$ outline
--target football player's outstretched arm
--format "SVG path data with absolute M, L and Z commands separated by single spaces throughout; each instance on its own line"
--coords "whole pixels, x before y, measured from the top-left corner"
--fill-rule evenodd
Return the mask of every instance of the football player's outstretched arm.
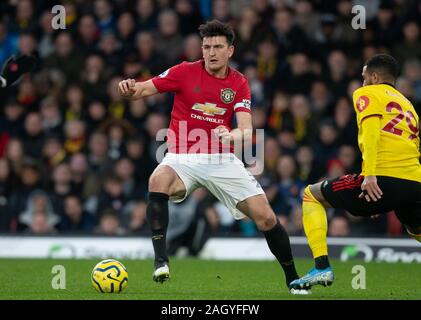
M 143 82 L 137 82 L 133 79 L 127 79 L 119 82 L 118 89 L 120 95 L 126 99 L 135 100 L 145 97 L 153 95 L 158 93 L 157 89 L 153 83 L 151 79 Z

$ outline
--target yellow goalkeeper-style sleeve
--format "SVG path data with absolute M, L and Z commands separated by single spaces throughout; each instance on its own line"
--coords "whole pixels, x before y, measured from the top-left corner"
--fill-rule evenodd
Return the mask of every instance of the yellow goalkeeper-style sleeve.
M 377 174 L 375 174 L 377 158 L 377 146 L 380 136 L 380 129 L 381 121 L 380 116 L 375 115 L 371 116 L 368 116 L 362 120 L 361 126 L 362 134 L 362 155 L 365 165 L 365 176 L 373 176 Z

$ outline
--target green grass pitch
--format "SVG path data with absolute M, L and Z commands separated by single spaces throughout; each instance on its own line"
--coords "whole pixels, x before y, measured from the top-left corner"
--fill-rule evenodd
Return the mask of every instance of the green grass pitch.
M 309 299 L 421 299 L 421 273 L 419 264 L 403 264 L 365 263 L 361 261 L 344 262 L 332 261 L 336 279 L 333 286 L 325 288 L 320 286 L 313 287 L 313 294 L 308 296 L 297 296 L 289 294 L 284 283 L 284 276 L 276 261 L 214 261 L 194 259 L 171 259 L 171 280 L 163 285 L 152 282 L 152 260 L 121 260 L 128 270 L 129 278 L 128 286 L 125 291 L 119 294 L 101 294 L 96 292 L 90 282 L 91 270 L 99 260 L 52 260 L 30 259 L 0 259 L 0 299 L 15 299 L 19 300 L 32 299 L 91 299 L 112 300 L 116 299 L 137 300 L 196 300 L 231 299 L 240 300 Z M 366 290 L 353 290 L 352 285 L 352 267 L 358 264 L 365 266 L 366 272 Z M 53 278 L 52 269 L 53 265 L 63 265 L 66 270 L 66 290 L 53 290 L 51 283 Z M 312 259 L 296 259 L 297 271 L 302 275 L 312 267 Z

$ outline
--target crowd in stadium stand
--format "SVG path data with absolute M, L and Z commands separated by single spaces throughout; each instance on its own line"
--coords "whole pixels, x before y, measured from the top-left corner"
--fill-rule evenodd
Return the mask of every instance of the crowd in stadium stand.
M 194 61 L 201 58 L 201 40 L 196 30 L 203 21 L 215 18 L 235 26 L 236 36 L 232 65 L 248 77 L 252 95 L 253 128 L 265 128 L 265 171 L 257 177 L 264 188 L 274 210 L 291 235 L 303 235 L 301 216 L 301 195 L 304 187 L 323 178 L 359 172 L 361 160 L 357 145 L 357 130 L 352 103 L 352 92 L 362 84 L 361 72 L 364 61 L 375 53 L 388 51 L 400 61 L 401 71 L 396 86 L 414 105 L 421 115 L 421 1 L 403 0 L 380 1 L 376 0 L 354 1 L 366 7 L 366 29 L 353 29 L 351 23 L 353 1 L 265 0 L 196 0 L 126 0 L 64 1 L 6 0 L 0 2 L 0 65 L 12 54 L 34 54 L 40 59 L 35 71 L 13 87 L 0 93 L 0 231 L 5 233 L 46 234 L 83 233 L 109 235 L 137 235 L 149 230 L 145 220 L 148 177 L 157 164 L 155 153 L 162 143 L 155 140 L 156 132 L 168 126 L 173 96 L 169 93 L 131 102 L 123 99 L 117 93 L 117 82 L 127 78 L 145 80 L 182 61 Z M 226 233 L 247 236 L 259 235 L 254 224 L 249 220 L 234 221 L 227 209 L 205 191 L 200 189 L 181 205 L 170 204 L 170 251 L 188 242 L 193 255 L 201 245 L 191 241 L 201 225 L 204 242 L 207 236 Z M 340 210 L 329 210 L 329 236 L 402 235 L 402 227 L 391 212 L 375 219 L 358 219 Z M 60 3 L 66 8 L 66 29 L 53 30 L 51 7 Z

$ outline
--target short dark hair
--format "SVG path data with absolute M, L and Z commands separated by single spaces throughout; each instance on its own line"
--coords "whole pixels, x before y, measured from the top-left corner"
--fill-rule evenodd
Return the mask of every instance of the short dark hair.
M 386 54 L 377 54 L 372 57 L 366 61 L 365 66 L 367 66 L 367 71 L 371 73 L 372 72 L 377 72 L 383 76 L 384 78 L 389 79 L 394 81 L 397 77 L 399 72 L 399 68 L 397 60 L 390 55 Z
M 223 23 L 215 19 L 214 20 L 206 22 L 207 23 L 199 25 L 200 36 L 202 40 L 206 37 L 225 36 L 229 45 L 233 44 L 235 38 L 235 34 L 233 29 L 229 24 Z

